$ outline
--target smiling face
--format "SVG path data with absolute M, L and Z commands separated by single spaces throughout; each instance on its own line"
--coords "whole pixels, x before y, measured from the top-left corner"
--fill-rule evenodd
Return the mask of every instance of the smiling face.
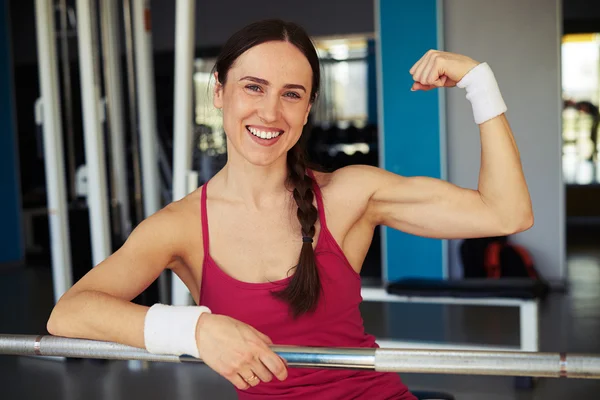
M 254 46 L 239 56 L 228 72 L 223 86 L 219 83 L 215 86 L 214 103 L 215 107 L 222 109 L 224 129 L 228 139 L 229 157 L 239 155 L 254 165 L 266 166 L 272 164 L 286 155 L 299 139 L 311 108 L 312 72 L 311 66 L 302 52 L 294 45 L 285 41 L 271 41 Z

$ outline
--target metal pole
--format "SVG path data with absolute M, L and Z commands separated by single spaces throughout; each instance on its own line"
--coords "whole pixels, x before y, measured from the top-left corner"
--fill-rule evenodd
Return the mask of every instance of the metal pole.
M 70 201 L 76 201 L 77 197 L 75 177 L 76 165 L 74 137 L 73 112 L 71 80 L 70 65 L 68 31 L 67 4 L 66 0 L 60 0 L 60 20 L 61 28 L 60 32 L 61 46 L 61 52 L 63 79 L 65 114 L 67 147 L 67 167 L 69 179 L 69 187 Z
M 144 196 L 144 217 L 147 218 L 161 209 L 161 188 L 158 159 L 158 143 L 159 139 L 156 124 L 156 112 L 151 23 L 150 0 L 133 0 L 133 19 L 135 62 L 137 77 L 138 112 L 140 127 L 140 135 L 142 170 L 142 188 Z M 165 271 L 158 277 L 159 302 L 168 304 L 170 295 L 167 272 Z
M 189 176 L 191 165 L 192 142 L 193 82 L 194 63 L 193 61 L 195 36 L 195 0 L 177 0 L 176 7 L 176 29 L 175 62 L 174 125 L 173 172 L 173 201 L 177 201 L 189 194 Z M 172 273 L 172 305 L 191 305 L 191 297 L 187 288 L 176 275 Z
M 94 58 L 94 48 L 92 14 L 94 2 L 90 0 L 77 0 L 78 38 L 81 80 L 81 91 L 84 121 L 85 155 L 88 174 L 88 202 L 90 218 L 90 230 L 92 241 L 92 256 L 93 264 L 97 265 L 104 260 L 111 254 L 110 233 L 108 211 L 106 173 L 104 142 L 100 118 L 100 92 L 97 69 Z
M 137 105 L 136 82 L 133 47 L 133 34 L 132 23 L 131 0 L 123 0 L 124 27 L 125 33 L 126 56 L 128 83 L 129 111 L 129 116 L 131 136 L 132 158 L 134 181 L 135 225 L 142 221 L 143 217 L 142 193 L 140 154 L 137 117 Z
M 133 24 L 135 61 L 137 80 L 138 112 L 140 128 L 140 138 L 141 150 L 144 211 L 145 218 L 155 213 L 161 208 L 160 201 L 160 179 L 158 165 L 157 145 L 158 135 L 156 125 L 156 113 L 152 51 L 150 11 L 150 2 L 146 0 L 133 0 Z
M 64 164 L 60 96 L 58 85 L 58 68 L 56 54 L 54 18 L 54 14 L 51 2 L 44 0 L 35 0 L 38 61 L 38 71 L 40 79 L 40 89 L 43 106 L 43 137 L 48 213 L 48 219 L 51 241 L 51 253 L 54 297 L 55 303 L 72 285 L 72 268 L 66 187 L 64 172 Z
M 105 73 L 105 84 L 107 97 L 109 134 L 111 138 L 111 174 L 114 184 L 112 198 L 113 208 L 118 210 L 119 219 L 118 224 L 122 241 L 131 233 L 131 220 L 129 208 L 129 197 L 128 193 L 126 159 L 125 151 L 123 109 L 122 78 L 120 62 L 119 24 L 117 4 L 117 0 L 104 0 L 100 2 L 101 8 L 102 39 Z
M 327 348 L 313 347 L 271 346 L 271 349 L 284 359 L 292 367 L 363 369 L 385 372 L 434 373 L 457 375 L 481 375 L 600 379 L 600 355 L 580 354 L 495 351 L 417 350 L 374 348 Z M 72 339 L 47 335 L 43 336 L 27 335 L 0 335 L 0 354 L 7 355 L 48 356 L 62 356 L 74 358 L 94 358 L 118 360 L 140 360 L 162 362 L 191 362 L 200 363 L 203 361 L 187 355 L 180 356 L 152 354 L 143 349 L 115 343 L 82 339 Z

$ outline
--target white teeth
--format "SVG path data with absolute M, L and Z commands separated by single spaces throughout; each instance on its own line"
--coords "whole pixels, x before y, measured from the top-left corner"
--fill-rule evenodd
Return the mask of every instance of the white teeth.
M 282 132 L 274 132 L 268 131 L 270 132 L 261 131 L 254 128 L 248 127 L 248 130 L 254 135 L 263 139 L 270 139 L 278 137 L 281 133 Z

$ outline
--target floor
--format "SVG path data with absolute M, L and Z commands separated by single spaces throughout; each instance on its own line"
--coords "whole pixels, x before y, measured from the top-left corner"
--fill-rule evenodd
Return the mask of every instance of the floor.
M 90 400 L 149 399 L 236 399 L 235 394 L 228 382 L 203 365 L 161 364 L 140 365 L 136 363 L 75 360 L 60 362 L 28 357 L 0 356 L 0 399 Z M 568 251 L 569 281 L 567 291 L 552 293 L 540 309 L 541 351 L 559 351 L 600 353 L 600 248 L 595 236 L 585 234 L 578 238 L 570 237 Z M 518 312 L 510 309 L 484 309 L 476 307 L 397 304 L 391 307 L 375 304 L 365 304 L 362 309 L 367 330 L 376 335 L 395 335 L 399 339 L 445 340 L 507 345 L 518 345 Z M 507 400 L 596 399 L 600 398 L 600 380 L 544 379 L 537 381 L 533 390 L 516 389 L 513 378 L 410 374 L 405 374 L 402 379 L 413 390 L 422 389 L 448 391 L 461 400 L 487 399 L 492 400 Z M 45 322 L 52 306 L 51 282 L 48 267 L 0 267 L 0 334 L 33 334 L 45 332 Z M 393 318 L 394 324 L 385 324 Z

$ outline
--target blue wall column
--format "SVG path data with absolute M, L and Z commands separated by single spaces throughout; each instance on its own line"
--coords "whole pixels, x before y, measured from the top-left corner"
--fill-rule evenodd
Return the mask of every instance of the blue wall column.
M 0 0 L 0 263 L 20 261 L 23 257 L 21 226 L 20 187 L 18 179 L 18 162 L 16 140 L 14 100 L 12 72 L 10 32 L 8 0 Z
M 377 103 L 377 49 L 376 40 L 370 38 L 367 42 L 367 71 L 368 101 L 367 105 L 368 119 L 368 124 L 376 125 L 378 116 Z
M 445 142 L 443 130 L 443 93 L 439 90 L 410 92 L 413 81 L 408 70 L 430 49 L 439 49 L 443 47 L 441 41 L 441 12 L 438 0 L 403 1 L 391 0 L 375 0 L 375 13 L 378 43 L 378 88 L 379 104 L 378 108 L 379 122 L 381 165 L 384 169 L 405 176 L 422 176 L 445 178 Z M 426 278 L 444 278 L 446 274 L 446 244 L 441 240 L 417 237 L 389 228 L 382 229 L 384 279 L 388 281 L 411 277 Z

